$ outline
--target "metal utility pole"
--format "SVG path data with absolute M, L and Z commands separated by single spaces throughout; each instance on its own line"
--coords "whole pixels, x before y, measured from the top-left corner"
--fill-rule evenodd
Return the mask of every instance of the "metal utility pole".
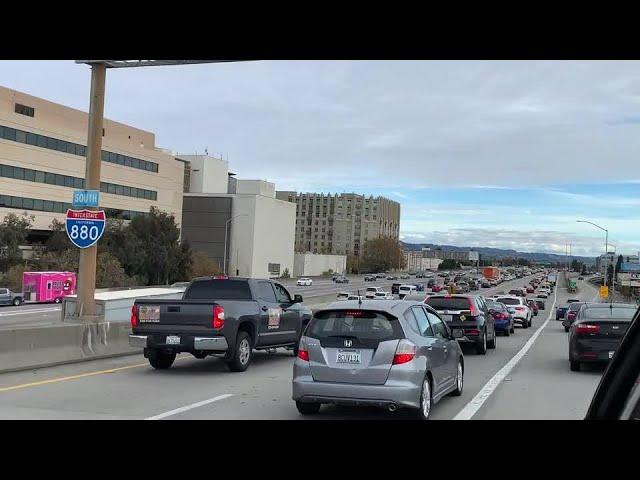
M 91 190 L 100 190 L 101 153 L 106 72 L 106 65 L 102 63 L 92 63 L 91 68 L 91 78 L 90 101 L 85 179 L 85 188 Z M 77 295 L 79 316 L 87 318 L 96 315 L 95 293 L 96 271 L 97 245 L 80 250 L 78 284 Z

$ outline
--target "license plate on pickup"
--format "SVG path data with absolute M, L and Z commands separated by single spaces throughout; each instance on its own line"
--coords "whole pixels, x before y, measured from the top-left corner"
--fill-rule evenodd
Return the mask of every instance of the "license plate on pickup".
M 166 339 L 166 344 L 169 345 L 179 345 L 180 343 L 180 337 L 178 336 L 167 336 Z
M 608 354 L 609 359 L 611 359 L 613 356 L 615 352 L 616 351 L 609 351 Z
M 338 350 L 337 356 L 336 363 L 359 364 L 361 363 L 361 354 L 359 350 Z

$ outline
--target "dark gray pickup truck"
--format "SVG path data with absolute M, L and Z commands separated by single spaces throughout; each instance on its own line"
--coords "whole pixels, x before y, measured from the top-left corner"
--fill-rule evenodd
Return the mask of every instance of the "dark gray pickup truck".
M 253 350 L 289 347 L 296 354 L 301 333 L 312 316 L 311 310 L 302 305 L 303 298 L 298 294 L 293 298 L 282 285 L 271 280 L 228 277 L 204 277 L 194 279 L 186 289 L 181 300 L 135 300 L 131 314 L 132 333 L 129 337 L 129 345 L 144 348 L 144 355 L 155 369 L 170 369 L 178 352 L 188 352 L 200 359 L 213 355 L 221 355 L 230 370 L 236 372 L 246 371 L 251 361 Z

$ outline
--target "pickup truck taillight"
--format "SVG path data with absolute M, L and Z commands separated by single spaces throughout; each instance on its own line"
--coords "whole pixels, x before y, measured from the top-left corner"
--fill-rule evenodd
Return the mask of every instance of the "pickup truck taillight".
M 137 309 L 136 305 L 133 305 L 131 311 L 131 319 L 130 317 L 131 325 L 132 327 L 136 327 L 138 323 L 137 310 Z
M 212 326 L 215 329 L 219 329 L 224 326 L 225 316 L 223 307 L 219 305 L 215 305 L 213 309 L 213 313 Z

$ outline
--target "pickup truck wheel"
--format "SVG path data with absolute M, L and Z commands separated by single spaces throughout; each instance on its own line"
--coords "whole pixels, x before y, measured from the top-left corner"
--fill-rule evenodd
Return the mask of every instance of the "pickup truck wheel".
M 243 331 L 239 331 L 237 336 L 235 349 L 232 358 L 226 363 L 229 370 L 233 372 L 242 372 L 246 370 L 251 362 L 252 356 L 251 340 L 247 332 Z
M 15 298 L 12 303 L 13 303 L 14 306 L 18 306 L 22 303 L 20 298 Z
M 176 355 L 175 353 L 169 354 L 157 351 L 155 354 L 149 356 L 148 360 L 151 366 L 156 369 L 169 369 L 175 361 Z

